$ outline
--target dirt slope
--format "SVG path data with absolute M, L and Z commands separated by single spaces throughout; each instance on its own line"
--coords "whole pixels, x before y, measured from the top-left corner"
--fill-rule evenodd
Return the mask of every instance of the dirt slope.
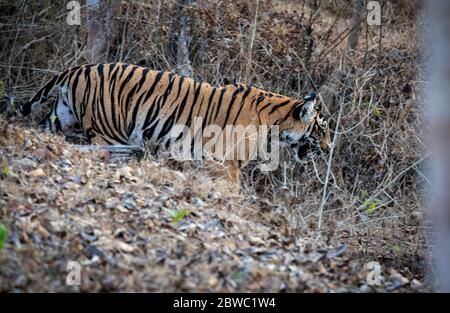
M 327 239 L 298 236 L 283 223 L 276 223 L 276 217 L 286 213 L 272 211 L 260 203 L 227 192 L 223 182 L 214 182 L 195 173 L 184 173 L 172 170 L 155 161 L 145 159 L 140 162 L 108 162 L 109 156 L 103 153 L 80 153 L 59 137 L 14 125 L 9 125 L 2 119 L 0 123 L 0 221 L 7 229 L 9 234 L 4 247 L 0 252 L 0 291 L 272 291 L 338 292 L 343 291 L 420 291 L 427 288 L 409 272 L 400 273 L 404 268 L 393 269 L 392 264 L 381 264 L 383 278 L 379 287 L 367 286 L 364 265 L 369 261 L 360 256 L 359 246 L 345 239 L 345 234 L 336 237 L 334 244 L 326 243 Z M 67 274 L 66 267 L 70 260 L 80 262 L 82 270 L 81 286 L 69 286 L 65 284 Z

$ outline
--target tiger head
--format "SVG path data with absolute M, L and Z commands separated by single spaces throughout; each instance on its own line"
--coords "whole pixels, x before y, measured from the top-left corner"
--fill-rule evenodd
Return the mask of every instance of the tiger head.
M 281 143 L 291 149 L 296 160 L 298 161 L 304 158 L 310 152 L 317 153 L 329 151 L 331 147 L 330 132 L 328 123 L 321 115 L 322 108 L 320 102 L 316 97 L 315 92 L 304 97 L 302 101 L 294 101 L 289 111 L 283 120 L 279 125 Z

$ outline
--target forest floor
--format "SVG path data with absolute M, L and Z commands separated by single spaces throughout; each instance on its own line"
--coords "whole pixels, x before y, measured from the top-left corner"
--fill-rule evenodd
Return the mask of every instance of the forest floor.
M 292 292 L 418 292 L 430 290 L 422 275 L 417 276 L 404 263 L 379 260 L 381 278 L 378 285 L 370 285 L 371 278 L 376 278 L 366 266 L 371 260 L 361 247 L 360 241 L 344 232 L 334 234 L 331 241 L 324 236 L 302 236 L 288 226 L 266 218 L 277 214 L 256 201 L 227 191 L 226 184 L 194 173 L 185 173 L 173 170 L 154 160 L 112 162 L 106 153 L 82 153 L 69 144 L 61 137 L 6 122 L 0 118 L 0 222 L 9 232 L 0 253 L 0 291 L 54 292 L 59 291 L 141 291 Z M 81 269 L 81 285 L 67 286 L 67 264 L 71 261 L 79 262 Z

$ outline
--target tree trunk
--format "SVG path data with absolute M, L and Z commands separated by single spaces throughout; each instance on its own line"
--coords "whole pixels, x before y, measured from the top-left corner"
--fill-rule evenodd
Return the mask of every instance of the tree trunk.
M 354 4 L 352 12 L 352 16 L 351 29 L 348 39 L 348 54 L 349 52 L 350 56 L 357 47 L 362 28 L 362 24 L 361 22 L 364 17 L 364 13 L 365 9 L 364 4 L 364 0 L 357 0 Z
M 179 0 L 178 4 L 180 8 L 179 23 L 178 43 L 177 52 L 177 61 L 180 75 L 192 77 L 193 72 L 190 64 L 189 55 L 189 47 L 191 39 L 189 33 L 189 13 L 187 9 L 187 5 L 192 5 L 193 0 Z
M 258 17 L 259 5 L 259 0 L 256 0 L 255 5 L 255 11 L 253 23 L 252 27 L 252 31 L 249 43 L 247 60 L 245 74 L 246 83 L 250 84 L 253 83 L 252 79 L 253 77 L 253 73 L 252 75 L 253 69 L 252 65 L 253 51 L 254 43 L 256 38 L 257 28 Z
M 109 20 L 112 15 L 112 6 L 110 6 L 108 0 L 86 0 L 86 5 L 88 13 L 88 31 L 87 46 L 85 51 L 83 54 L 84 58 L 90 63 L 108 62 L 106 53 L 109 33 Z
M 433 153 L 431 163 L 434 186 L 432 197 L 428 199 L 434 208 L 434 220 L 437 232 L 436 236 L 437 240 L 434 246 L 434 259 L 436 266 L 436 283 L 439 291 L 450 292 L 450 193 L 448 189 L 450 185 L 450 77 L 450 18 L 450 2 L 445 0 L 431 0 L 429 13 L 430 33 L 434 36 L 426 36 L 432 40 L 431 44 L 426 46 L 431 47 L 431 55 L 428 59 L 432 61 L 429 65 L 430 81 L 430 87 L 425 93 L 425 103 L 429 103 L 430 119 L 431 130 L 430 147 Z

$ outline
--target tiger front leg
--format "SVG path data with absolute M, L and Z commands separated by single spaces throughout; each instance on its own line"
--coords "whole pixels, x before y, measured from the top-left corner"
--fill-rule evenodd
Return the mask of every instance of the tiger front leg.
M 241 184 L 240 177 L 240 172 L 241 174 L 240 168 L 239 161 L 226 161 L 224 162 L 225 170 L 225 176 L 227 180 L 238 188 L 240 188 Z
M 235 192 L 239 193 L 241 185 L 240 174 L 240 166 L 239 161 L 232 161 L 226 160 L 222 162 L 211 160 L 206 160 L 204 163 L 205 169 L 207 169 L 211 176 L 215 177 L 219 177 L 225 179 Z
M 139 147 L 143 147 L 144 145 L 144 139 L 143 132 L 140 128 L 136 127 L 135 127 L 129 137 L 128 136 L 127 144 L 131 146 Z

